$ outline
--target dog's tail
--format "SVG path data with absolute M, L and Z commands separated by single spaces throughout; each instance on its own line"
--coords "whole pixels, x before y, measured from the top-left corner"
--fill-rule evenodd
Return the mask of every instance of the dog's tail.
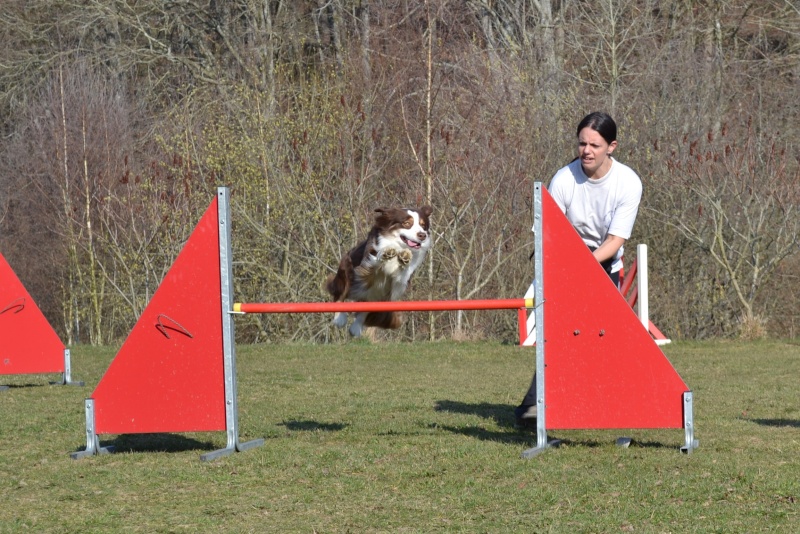
M 333 297 L 333 302 L 343 301 L 349 293 L 350 287 L 350 278 L 348 274 L 352 269 L 352 263 L 349 256 L 345 255 L 342 259 L 336 273 L 328 277 L 324 286 L 325 290 Z
M 371 312 L 367 314 L 364 322 L 364 326 L 377 327 L 387 329 L 396 329 L 400 327 L 402 323 L 402 316 L 397 312 Z

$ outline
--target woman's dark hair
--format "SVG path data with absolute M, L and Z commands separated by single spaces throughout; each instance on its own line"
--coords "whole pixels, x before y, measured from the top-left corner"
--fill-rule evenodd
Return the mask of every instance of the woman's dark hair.
M 576 136 L 578 136 L 583 129 L 588 127 L 600 134 L 607 143 L 611 143 L 616 140 L 617 132 L 617 126 L 614 120 L 607 113 L 601 112 L 593 112 L 583 118 L 577 127 Z

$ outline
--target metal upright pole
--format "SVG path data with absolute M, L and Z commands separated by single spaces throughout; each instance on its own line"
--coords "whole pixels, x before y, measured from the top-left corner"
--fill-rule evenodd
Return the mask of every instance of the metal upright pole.
M 542 183 L 536 182 L 534 186 L 534 223 L 533 227 L 534 237 L 535 301 L 536 346 L 536 384 L 537 406 L 537 440 L 536 447 L 525 450 L 522 454 L 522 458 L 530 458 L 539 454 L 548 448 L 558 446 L 561 442 L 557 440 L 548 441 L 546 428 L 545 351 L 545 311 L 544 289 L 546 281 L 544 275 L 543 233 L 544 229 L 543 212 Z
M 60 385 L 84 386 L 86 384 L 82 381 L 73 381 L 71 375 L 71 354 L 70 349 L 64 348 L 64 371 L 62 381 Z
M 235 336 L 232 312 L 232 305 L 233 281 L 229 191 L 227 187 L 219 187 L 217 191 L 219 223 L 219 251 L 221 290 L 221 305 L 223 348 L 225 392 L 226 423 L 227 443 L 225 448 L 201 455 L 201 460 L 206 461 L 229 455 L 235 451 L 242 451 L 264 444 L 263 438 L 244 443 L 239 442 L 238 408 L 237 399 Z

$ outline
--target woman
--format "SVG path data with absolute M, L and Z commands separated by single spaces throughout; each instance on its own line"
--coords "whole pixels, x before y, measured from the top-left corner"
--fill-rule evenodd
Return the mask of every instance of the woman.
M 617 125 L 607 113 L 593 112 L 582 119 L 577 128 L 578 157 L 569 164 L 556 172 L 548 188 L 552 197 L 598 261 L 604 268 L 615 285 L 619 287 L 624 242 L 630 237 L 637 214 L 642 192 L 642 185 L 639 176 L 629 167 L 611 157 L 617 146 Z M 514 410 L 518 426 L 532 426 L 536 417 L 536 376 L 520 406 Z

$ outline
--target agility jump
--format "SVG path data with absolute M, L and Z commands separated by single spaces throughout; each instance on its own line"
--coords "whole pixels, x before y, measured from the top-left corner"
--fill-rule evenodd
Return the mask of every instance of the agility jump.
M 70 350 L 66 348 L 52 327 L 3 256 L 0 253 L 0 375 L 61 373 L 63 378 L 56 384 L 83 386 L 83 382 L 72 380 Z M 8 386 L 0 386 L 0 390 L 8 389 Z
M 85 401 L 87 449 L 71 454 L 75 458 L 110 452 L 109 448 L 100 446 L 99 435 L 129 433 L 227 431 L 227 447 L 200 456 L 206 461 L 264 444 L 262 439 L 241 443 L 239 437 L 233 316 L 243 313 L 307 313 L 385 311 L 426 311 L 534 308 L 536 316 L 536 364 L 538 391 L 537 445 L 521 454 L 527 459 L 558 443 L 547 439 L 548 429 L 599 429 L 684 428 L 686 443 L 680 450 L 690 453 L 699 443 L 694 439 L 693 396 L 621 295 L 539 182 L 534 187 L 535 269 L 535 298 L 449 301 L 298 303 L 233 303 L 229 192 L 222 186 L 90 398 Z

